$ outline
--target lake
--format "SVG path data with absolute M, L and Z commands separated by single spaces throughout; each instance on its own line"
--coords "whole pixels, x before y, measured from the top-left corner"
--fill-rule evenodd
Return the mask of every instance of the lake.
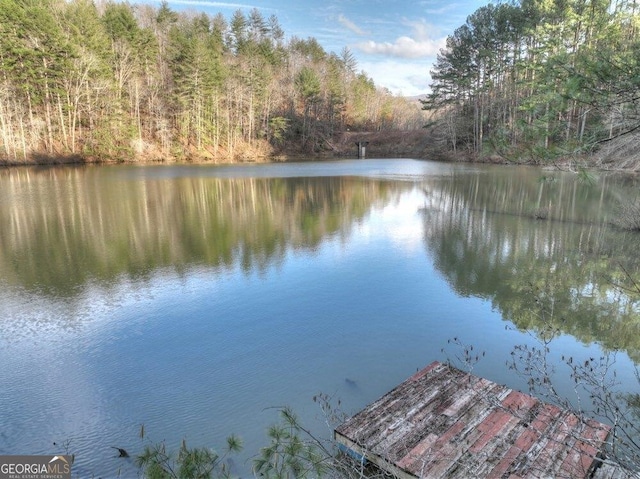
M 225 437 L 235 432 L 246 446 L 233 465 L 238 475 L 249 476 L 251 456 L 267 443 L 265 428 L 278 420 L 276 407 L 290 405 L 317 434 L 330 435 L 313 396 L 321 392 L 340 400 L 340 409 L 352 414 L 434 360 L 459 360 L 473 346 L 472 372 L 526 392 L 527 381 L 507 367 L 515 346 L 533 347 L 551 330 L 550 359 L 557 365 L 561 393 L 572 395 L 560 357 L 584 358 L 614 351 L 620 390 L 638 392 L 634 371 L 640 357 L 640 298 L 623 288 L 640 279 L 639 234 L 612 227 L 621 203 L 637 200 L 640 181 L 632 177 L 602 173 L 592 184 L 571 173 L 524 167 L 496 167 L 398 159 L 374 159 L 255 165 L 212 166 L 194 165 L 53 167 L 0 169 L 0 454 L 76 453 L 74 477 L 131 477 L 136 469 L 130 459 L 117 458 L 113 445 L 137 453 L 148 440 L 165 442 L 176 450 L 184 437 L 189 445 L 223 448 Z M 137 436 L 143 423 L 147 439 Z

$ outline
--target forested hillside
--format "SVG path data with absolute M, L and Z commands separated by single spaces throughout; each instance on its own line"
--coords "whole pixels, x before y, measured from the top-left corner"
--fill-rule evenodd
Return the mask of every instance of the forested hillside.
M 0 164 L 39 161 L 75 160 L 106 161 L 185 159 L 226 161 L 330 150 L 332 137 L 344 131 L 422 128 L 424 118 L 419 106 L 377 87 L 365 73 L 359 71 L 350 50 L 328 54 L 315 39 L 286 38 L 275 16 L 264 18 L 257 9 L 245 15 L 239 10 L 232 16 L 177 13 L 163 3 L 159 8 L 109 1 L 73 0 L 0 0 Z
M 496 3 L 479 8 L 449 38 L 432 71 L 432 92 L 425 106 L 440 113 L 435 131 L 449 151 L 473 157 L 495 157 L 543 163 L 563 159 L 575 160 L 588 157 L 595 158 L 601 166 L 614 161 L 618 167 L 640 167 L 640 6 L 636 0 L 520 0 L 514 3 Z

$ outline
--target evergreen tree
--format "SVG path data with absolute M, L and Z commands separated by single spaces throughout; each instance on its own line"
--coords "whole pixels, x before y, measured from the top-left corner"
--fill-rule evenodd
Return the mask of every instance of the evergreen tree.
M 602 0 L 523 0 L 518 4 L 488 5 L 477 10 L 447 40 L 447 46 L 438 57 L 432 73 L 432 91 L 424 107 L 440 111 L 440 128 L 447 132 L 448 144 L 455 151 L 462 147 L 476 155 L 496 153 L 509 158 L 524 156 L 535 161 L 545 161 L 580 155 L 601 143 L 640 128 L 637 106 L 639 66 L 635 58 L 638 44 L 631 33 L 638 21 L 637 13 Z
M 346 49 L 339 56 L 325 51 L 315 38 L 286 40 L 276 16 L 265 18 L 260 10 L 237 11 L 227 20 L 225 16 L 174 12 L 166 0 L 157 7 L 108 0 L 97 5 L 91 0 L 0 0 L 0 161 L 25 162 L 37 155 L 67 155 L 96 161 L 175 158 L 228 159 L 256 153 L 266 156 L 280 148 L 321 150 L 341 128 L 397 128 L 405 118 L 415 117 L 416 110 L 404 101 L 405 111 L 394 109 L 390 94 L 376 86 L 365 74 L 357 74 L 354 56 Z

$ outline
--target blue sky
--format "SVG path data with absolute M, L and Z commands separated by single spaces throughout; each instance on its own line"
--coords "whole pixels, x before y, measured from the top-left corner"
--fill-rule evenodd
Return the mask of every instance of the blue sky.
M 259 9 L 267 19 L 272 13 L 276 15 L 287 37 L 316 38 L 326 51 L 339 53 L 346 46 L 351 50 L 358 62 L 358 69 L 366 72 L 379 86 L 386 87 L 395 94 L 411 96 L 426 93 L 430 81 L 429 72 L 438 52 L 444 45 L 446 37 L 465 21 L 467 16 L 483 5 L 487 4 L 489 0 L 420 0 L 416 1 L 364 0 L 341 1 L 337 0 L 249 0 L 225 1 L 202 0 L 168 0 L 169 6 L 175 11 L 190 10 L 214 15 L 220 11 L 228 20 L 235 10 L 240 9 L 246 13 L 255 8 Z M 146 3 L 158 6 L 161 0 L 134 0 L 129 3 Z

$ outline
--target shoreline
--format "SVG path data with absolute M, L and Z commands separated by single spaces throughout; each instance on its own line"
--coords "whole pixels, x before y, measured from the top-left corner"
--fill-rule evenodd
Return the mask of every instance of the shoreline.
M 146 166 L 157 165 L 231 165 L 264 164 L 327 161 L 358 159 L 357 154 L 308 154 L 279 155 L 242 159 L 218 159 L 214 160 L 201 158 L 181 159 L 171 158 L 122 160 L 106 159 L 96 159 L 60 157 L 47 157 L 45 161 L 41 156 L 37 159 L 20 162 L 0 161 L 0 169 L 27 167 L 99 166 L 134 165 Z M 494 157 L 470 158 L 466 155 L 457 155 L 437 153 L 433 155 L 417 154 L 374 154 L 368 155 L 363 159 L 379 159 L 410 158 L 418 160 L 454 163 L 479 164 L 508 166 L 529 166 L 549 170 L 577 172 L 586 170 L 600 172 L 622 173 L 634 175 L 640 174 L 640 169 L 621 166 L 617 168 L 616 163 L 602 164 L 595 158 L 584 158 L 577 163 L 575 160 L 563 160 L 544 164 L 534 161 L 512 161 L 502 158 L 498 159 Z
M 609 155 L 605 152 L 585 154 L 571 157 L 562 157 L 546 162 L 539 159 L 523 157 L 511 159 L 499 154 L 474 155 L 467 152 L 455 152 L 447 150 L 430 135 L 423 130 L 386 130 L 382 131 L 347 131 L 326 139 L 320 150 L 307 152 L 298 143 L 290 143 L 279 147 L 241 148 L 233 155 L 221 148 L 216 155 L 206 150 L 197 151 L 186 149 L 178 154 L 167 154 L 152 146 L 144 152 L 123 158 L 75 154 L 62 154 L 58 155 L 39 152 L 30 153 L 21 161 L 0 158 L 0 168 L 51 166 L 114 165 L 173 165 L 177 164 L 214 165 L 255 164 L 358 159 L 358 142 L 367 143 L 366 158 L 409 158 L 442 162 L 515 166 L 535 166 L 545 169 L 579 172 L 586 170 L 640 174 L 640 161 L 631 158 Z

